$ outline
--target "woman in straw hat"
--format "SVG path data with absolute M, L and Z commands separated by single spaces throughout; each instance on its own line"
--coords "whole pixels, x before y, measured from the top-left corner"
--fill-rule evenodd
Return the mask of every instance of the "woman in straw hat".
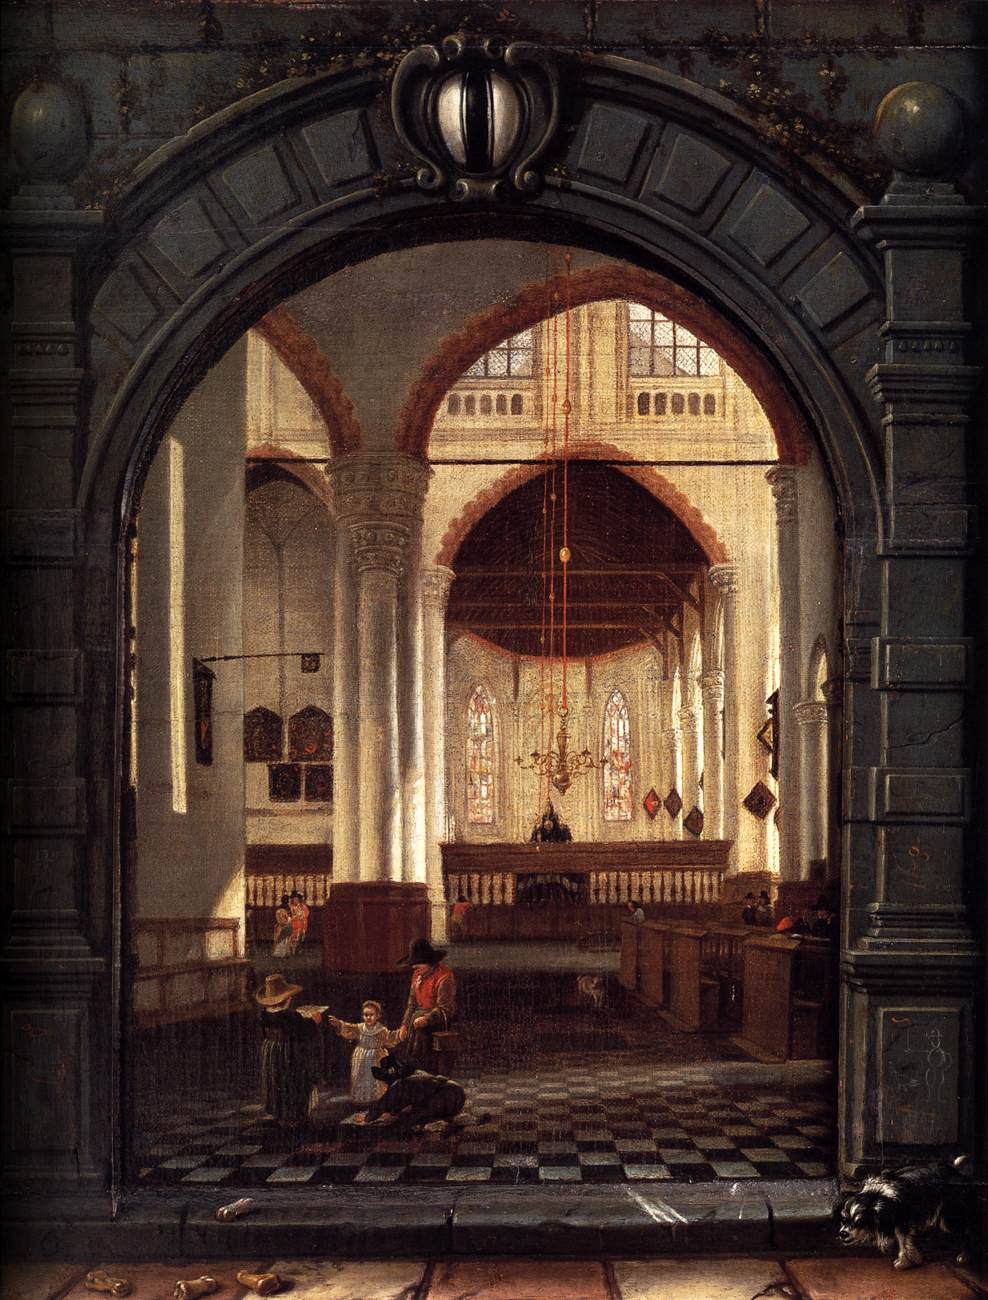
M 260 1068 L 260 1100 L 265 1110 L 284 1126 L 295 1126 L 304 1121 L 313 1080 L 307 1049 L 316 1037 L 316 1026 L 321 1018 L 318 1012 L 302 1013 L 292 1008 L 292 1000 L 301 990 L 300 986 L 287 982 L 281 973 L 267 974 L 263 990 L 254 995 L 261 1008 L 262 1038 Z

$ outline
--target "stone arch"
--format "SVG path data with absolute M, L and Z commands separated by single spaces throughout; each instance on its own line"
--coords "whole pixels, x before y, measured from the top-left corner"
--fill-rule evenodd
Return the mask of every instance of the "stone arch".
M 728 550 L 713 528 L 679 488 L 653 467 L 620 464 L 627 454 L 610 444 L 595 441 L 581 443 L 571 456 L 571 460 L 598 458 L 613 460 L 613 467 L 636 481 L 665 506 L 681 521 L 704 551 L 710 564 L 730 562 Z M 435 563 L 452 567 L 458 548 L 472 529 L 489 510 L 512 491 L 541 473 L 539 464 L 526 464 L 514 467 L 476 495 L 446 530 Z
M 335 455 L 355 450 L 360 446 L 361 432 L 351 401 L 338 377 L 334 374 L 327 359 L 316 343 L 284 306 L 277 306 L 256 322 L 253 328 L 271 347 L 300 383 L 326 424 L 331 449 Z
M 331 517 L 335 517 L 334 505 L 331 487 L 328 478 L 313 465 L 302 458 L 298 453 L 269 442 L 250 447 L 249 461 L 276 463 L 326 506 Z
M 750 387 L 763 407 L 774 433 L 781 463 L 804 464 L 810 455 L 811 438 L 803 415 L 760 354 L 715 309 L 687 289 L 639 267 L 607 266 L 585 269 L 526 286 L 509 303 L 500 303 L 478 314 L 448 337 L 426 364 L 408 392 L 399 422 L 401 449 L 414 456 L 426 457 L 433 420 L 449 389 L 477 359 L 506 338 L 567 309 L 610 299 L 640 302 L 681 322 L 714 348 Z
M 146 160 L 108 219 L 79 311 L 88 315 L 92 387 L 77 506 L 85 543 L 79 572 L 84 654 L 98 664 L 115 647 L 115 667 L 84 700 L 90 812 L 86 851 L 93 895 L 120 909 L 119 862 L 125 645 L 122 614 L 125 522 L 154 446 L 191 389 L 232 343 L 294 291 L 345 265 L 397 247 L 494 230 L 502 237 L 590 247 L 662 274 L 736 330 L 786 398 L 787 417 L 818 439 L 837 490 L 844 539 L 844 623 L 850 650 L 849 677 L 866 682 L 868 646 L 877 634 L 882 603 L 878 550 L 884 531 L 880 435 L 867 373 L 881 360 L 879 327 L 886 317 L 880 263 L 849 230 L 849 217 L 861 198 L 803 159 L 781 156 L 726 99 L 671 74 L 621 58 L 560 55 L 568 91 L 543 193 L 487 214 L 417 190 L 406 153 L 383 110 L 386 89 L 374 71 L 352 70 L 278 85 L 208 119 Z M 879 728 L 848 717 L 845 733 L 859 774 L 881 764 Z

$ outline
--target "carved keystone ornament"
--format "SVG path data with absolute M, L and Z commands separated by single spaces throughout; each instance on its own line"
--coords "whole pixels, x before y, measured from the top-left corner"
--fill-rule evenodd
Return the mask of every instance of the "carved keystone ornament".
M 392 112 L 396 131 L 404 144 L 424 164 L 415 175 L 419 188 L 431 192 L 447 189 L 453 199 L 502 200 L 513 191 L 530 196 L 540 191 L 544 178 L 537 166 L 556 132 L 559 112 L 559 87 L 557 71 L 547 52 L 532 44 L 515 42 L 506 46 L 502 38 L 453 35 L 438 45 L 422 45 L 409 52 L 398 66 L 392 86 Z

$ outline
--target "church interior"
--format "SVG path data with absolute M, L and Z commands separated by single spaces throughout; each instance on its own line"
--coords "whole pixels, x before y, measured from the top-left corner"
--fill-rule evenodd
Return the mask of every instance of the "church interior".
M 835 495 L 819 451 L 731 326 L 672 280 L 584 248 L 485 237 L 387 252 L 333 272 L 269 312 L 215 364 L 181 408 L 151 461 L 128 533 L 129 683 L 125 785 L 128 1177 L 147 1186 L 309 1187 L 340 1183 L 701 1181 L 820 1177 L 832 1171 L 836 963 L 830 916 L 837 910 L 840 693 L 835 675 L 841 534 Z M 356 1022 L 371 997 L 394 1028 L 408 993 L 408 972 L 396 964 L 419 937 L 444 952 L 458 984 L 456 1016 L 435 1044 L 435 1071 L 461 1081 L 479 1123 L 454 1135 L 363 1133 L 346 1123 L 350 1049 L 324 1017 Z M 312 1098 L 304 1121 L 286 1132 L 260 1104 L 258 992 L 278 975 L 325 1012 L 299 1065 Z

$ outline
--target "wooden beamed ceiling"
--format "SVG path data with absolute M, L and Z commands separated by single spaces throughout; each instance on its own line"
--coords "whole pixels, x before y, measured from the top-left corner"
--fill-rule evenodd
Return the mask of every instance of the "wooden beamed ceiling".
M 684 605 L 699 607 L 702 575 L 709 564 L 704 553 L 683 523 L 641 485 L 612 467 L 571 462 L 568 473 L 570 563 L 567 600 L 567 653 L 574 658 L 585 658 L 660 638 L 667 631 L 680 634 Z M 543 527 L 543 503 L 551 517 L 553 476 L 539 476 L 508 494 L 481 519 L 463 541 L 453 565 L 456 575 L 451 591 L 448 620 L 451 627 L 472 632 L 515 654 L 539 656 L 548 579 L 543 578 L 546 557 Z M 546 652 L 558 655 L 561 651 L 562 582 L 558 552 L 562 542 L 562 468 L 556 467 L 555 597 L 556 633 L 550 647 L 546 612 Z

